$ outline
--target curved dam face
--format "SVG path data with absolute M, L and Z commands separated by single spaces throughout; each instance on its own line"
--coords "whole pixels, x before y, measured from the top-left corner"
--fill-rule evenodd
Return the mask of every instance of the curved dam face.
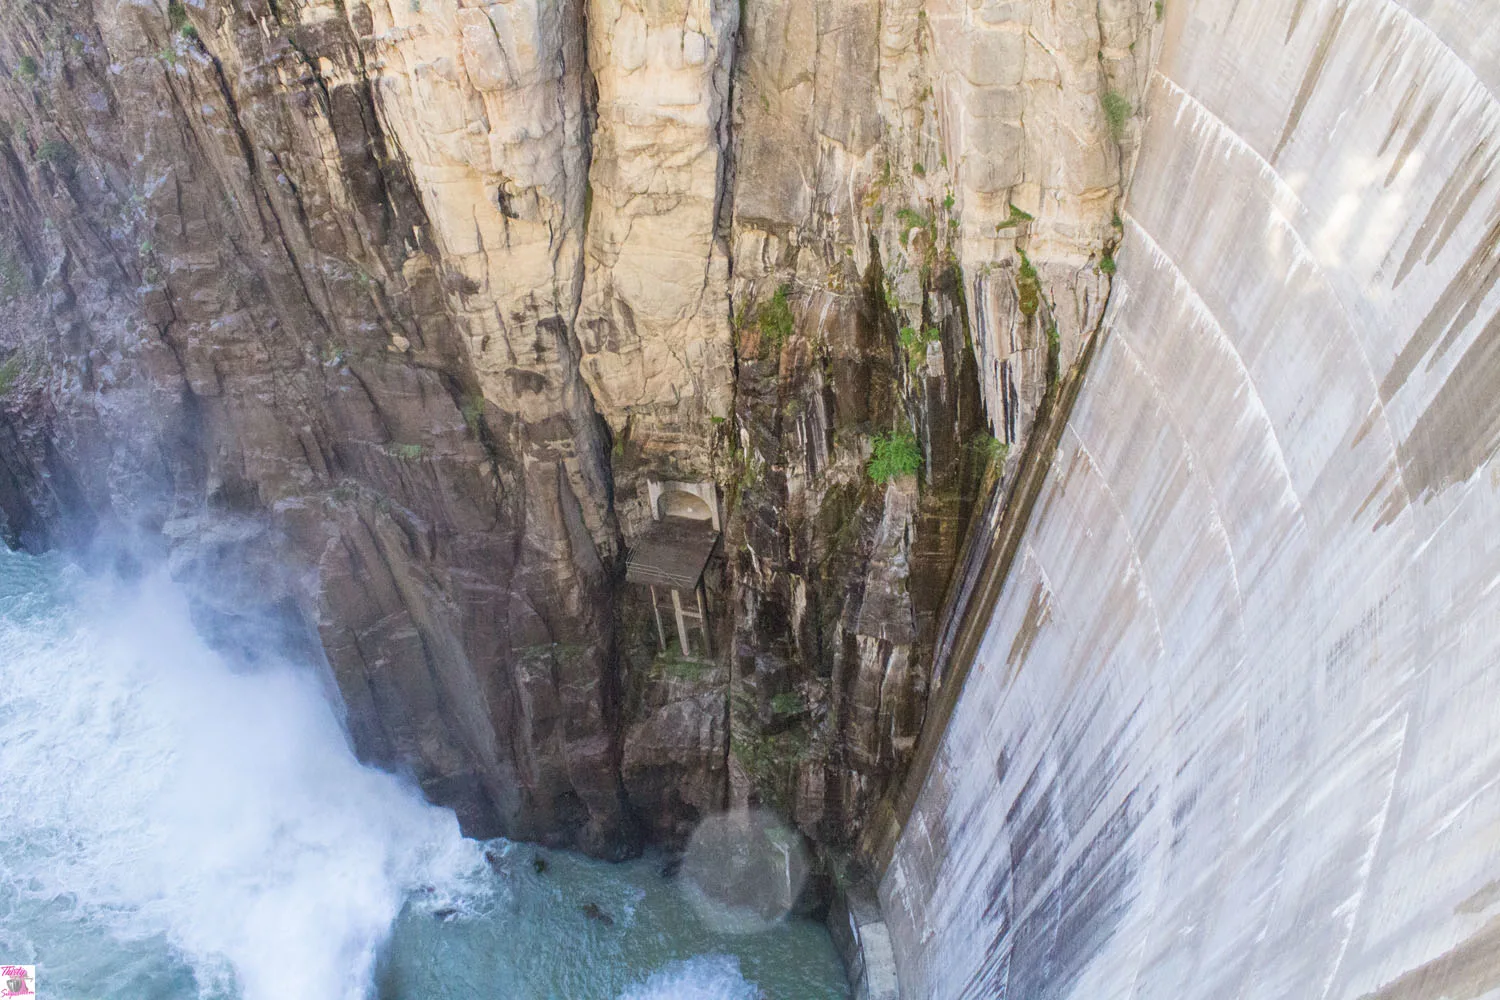
M 880 887 L 906 997 L 1474 998 L 1500 987 L 1500 566 L 1500 140 L 1500 23 L 1492 0 L 1166 0 L 1167 39 L 1147 96 L 1147 125 L 1105 330 L 948 728 Z

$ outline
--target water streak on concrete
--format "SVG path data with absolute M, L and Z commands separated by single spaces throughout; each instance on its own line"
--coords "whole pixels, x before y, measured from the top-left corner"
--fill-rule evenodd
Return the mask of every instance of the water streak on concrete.
M 1499 988 L 1500 760 L 1500 460 L 1500 20 L 1487 0 L 1167 0 L 1167 41 L 1153 86 L 1106 331 L 971 664 L 951 672 L 963 690 L 934 750 L 880 889 L 905 996 L 928 998 L 1475 998 Z

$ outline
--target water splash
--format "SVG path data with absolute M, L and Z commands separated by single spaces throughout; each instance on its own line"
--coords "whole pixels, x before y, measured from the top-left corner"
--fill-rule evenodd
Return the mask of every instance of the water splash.
M 183 592 L 161 576 L 130 583 L 91 580 L 59 562 L 0 552 L 0 958 L 37 966 L 44 995 L 62 1000 L 268 1000 L 289 996 L 302 1000 L 462 1000 L 481 995 L 520 1000 L 840 1000 L 849 994 L 825 928 L 793 917 L 747 937 L 719 934 L 699 919 L 659 855 L 616 866 L 531 846 L 463 840 L 451 813 L 429 806 L 404 782 L 356 763 L 329 699 L 326 678 L 260 651 L 217 653 L 196 633 Z
M 164 940 L 190 969 L 200 995 L 265 1000 L 285 996 L 354 1000 L 368 995 L 377 952 L 410 891 L 425 886 L 455 890 L 480 865 L 479 846 L 462 838 L 452 813 L 431 807 L 397 778 L 359 765 L 315 675 L 285 664 L 244 672 L 205 644 L 193 628 L 184 594 L 160 575 L 130 584 L 89 580 L 53 561 L 0 553 L 0 807 L 0 944 L 38 953 L 6 959 L 35 959 L 65 981 L 77 955 L 54 954 L 30 940 L 40 915 L 118 941 Z
M 619 1000 L 759 1000 L 764 995 L 741 975 L 738 962 L 728 956 L 701 956 L 690 960 L 673 963 L 650 977 L 639 985 L 633 986 L 620 995 Z

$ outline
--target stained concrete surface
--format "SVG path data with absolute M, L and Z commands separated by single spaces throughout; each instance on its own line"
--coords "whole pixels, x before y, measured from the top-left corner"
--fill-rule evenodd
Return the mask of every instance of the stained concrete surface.
M 1500 461 L 1500 106 L 1500 12 L 1490 0 L 1166 0 L 1167 40 L 1147 97 L 1145 141 L 1128 204 L 1117 284 L 1100 346 L 949 726 L 880 889 L 905 997 L 1476 998 L 1500 991 L 1500 892 Z

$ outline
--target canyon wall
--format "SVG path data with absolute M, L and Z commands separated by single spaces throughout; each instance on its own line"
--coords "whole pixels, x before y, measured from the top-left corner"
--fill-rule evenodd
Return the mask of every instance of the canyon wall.
M 972 662 L 956 663 L 945 683 L 963 686 L 949 727 L 939 732 L 880 889 L 905 995 L 925 997 L 1481 997 L 1500 987 L 1495 939 L 1500 917 L 1495 666 L 1500 660 L 1500 462 L 1500 182 L 1495 169 L 1500 130 L 1500 18 L 1481 0 L 1166 0 L 1163 53 L 1147 89 L 1145 128 L 1104 332 L 1000 591 Z
M 924 716 L 937 623 L 971 517 L 1007 481 L 1047 388 L 1098 328 L 1113 271 L 1122 184 L 1139 144 L 1138 108 L 1160 22 L 1149 0 L 562 0 L 0 0 L 0 530 L 8 544 L 161 559 L 198 586 L 203 621 L 241 635 L 272 619 L 328 658 L 361 756 L 410 774 L 474 833 L 503 833 L 617 855 L 649 838 L 678 843 L 702 814 L 743 800 L 773 803 L 830 849 L 850 848 L 909 760 Z M 717 657 L 707 664 L 656 654 L 649 604 L 623 579 L 626 552 L 651 520 L 650 481 L 712 482 L 721 499 L 725 538 L 707 574 Z M 878 445 L 897 457 L 879 477 L 867 469 Z

